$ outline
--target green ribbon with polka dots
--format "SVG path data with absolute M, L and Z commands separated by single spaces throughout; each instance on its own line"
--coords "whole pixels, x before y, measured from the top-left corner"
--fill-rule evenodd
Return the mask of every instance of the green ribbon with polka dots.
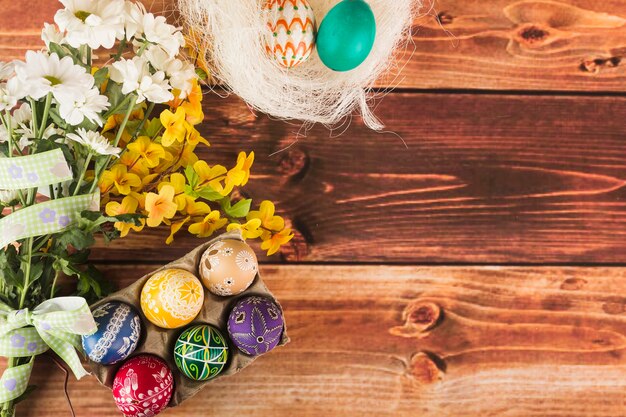
M 0 301 L 0 356 L 12 358 L 31 357 L 51 349 L 68 365 L 78 380 L 88 374 L 82 365 L 76 350 L 81 350 L 81 335 L 88 335 L 93 333 L 98 329 L 85 298 L 79 297 L 59 297 L 45 301 L 31 311 L 27 309 L 15 310 Z M 0 403 L 10 401 L 22 395 L 27 388 L 34 361 L 33 357 L 28 363 L 7 368 L 0 379 Z

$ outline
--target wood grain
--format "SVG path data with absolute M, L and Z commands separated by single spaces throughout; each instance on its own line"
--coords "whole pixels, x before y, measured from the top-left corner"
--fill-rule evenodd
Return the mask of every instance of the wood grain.
M 452 89 L 599 91 L 623 91 L 626 80 L 626 68 L 623 63 L 626 49 L 626 4 L 619 0 L 489 0 L 425 0 L 432 5 L 428 16 L 415 22 L 413 42 L 396 62 L 406 62 L 399 80 L 402 87 Z
M 222 99 L 210 94 L 205 97 L 206 121 L 200 129 L 213 145 L 200 156 L 212 163 L 231 163 L 239 150 L 256 150 L 254 176 L 244 191 L 256 200 L 272 198 L 301 234 L 284 254 L 285 260 L 310 262 L 511 263 L 623 262 L 626 257 L 626 159 L 626 127 L 620 114 L 626 114 L 626 98 L 471 95 L 392 94 L 379 103 L 378 115 L 392 123 L 395 133 L 374 133 L 355 120 L 347 133 L 334 138 L 322 127 L 312 129 L 306 138 L 297 138 L 298 126 L 272 121 L 265 116 L 255 115 L 237 98 Z M 165 252 L 162 246 L 168 231 L 144 231 L 93 253 L 94 259 L 121 260 L 176 258 L 199 244 L 195 238 L 182 236 Z
M 486 6 L 484 0 L 424 0 L 423 15 L 416 19 L 413 30 L 414 35 L 397 56 L 390 75 L 379 82 L 381 87 L 394 86 L 423 89 L 551 90 L 576 91 L 623 91 L 626 80 L 626 70 L 623 64 L 626 47 L 626 5 L 621 0 L 491 0 Z M 21 2 L 10 0 L 0 0 L 0 60 L 22 58 L 26 49 L 39 49 L 42 44 L 39 37 L 41 27 L 44 21 L 50 22 L 59 4 L 56 0 L 35 0 L 29 2 L 29 12 L 25 13 Z M 171 15 L 175 9 L 176 0 L 142 0 L 150 11 Z
M 216 381 L 180 407 L 166 412 L 166 416 L 212 415 L 237 416 L 317 416 L 324 413 L 336 416 L 500 416 L 515 417 L 552 416 L 614 416 L 625 415 L 624 391 L 626 387 L 626 298 L 616 295 L 625 292 L 626 268 L 500 268 L 344 266 L 264 266 L 261 270 L 265 281 L 283 304 L 293 343 L 264 357 L 239 374 Z M 39 358 L 33 378 L 41 389 L 21 411 L 21 416 L 66 416 L 68 412 L 62 392 L 62 375 L 49 359 Z M 79 382 L 71 380 L 70 391 L 78 416 L 117 415 L 107 389 L 98 386 L 93 377 Z M 107 275 L 123 286 L 149 271 L 147 267 L 108 267 Z

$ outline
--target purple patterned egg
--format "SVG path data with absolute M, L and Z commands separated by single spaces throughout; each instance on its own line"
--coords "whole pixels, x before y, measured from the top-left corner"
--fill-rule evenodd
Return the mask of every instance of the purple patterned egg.
M 276 303 L 267 298 L 256 296 L 249 296 L 238 301 L 230 313 L 228 321 L 228 333 L 234 345 L 240 350 L 246 354 L 253 356 L 261 355 L 275 348 L 280 343 L 284 325 L 284 321 L 281 309 Z

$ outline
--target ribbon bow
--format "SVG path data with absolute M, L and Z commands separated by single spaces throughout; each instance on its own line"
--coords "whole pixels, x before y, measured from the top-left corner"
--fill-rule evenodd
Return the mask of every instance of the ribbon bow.
M 15 310 L 0 301 L 0 356 L 14 358 L 34 356 L 44 352 L 51 348 L 70 368 L 78 380 L 89 373 L 82 366 L 76 349 L 81 350 L 81 335 L 91 334 L 98 329 L 85 298 L 79 297 L 59 297 L 45 301 L 31 311 L 27 309 Z M 0 402 L 6 402 L 17 398 L 26 390 L 34 362 L 32 360 L 26 364 L 7 368 L 0 379 Z

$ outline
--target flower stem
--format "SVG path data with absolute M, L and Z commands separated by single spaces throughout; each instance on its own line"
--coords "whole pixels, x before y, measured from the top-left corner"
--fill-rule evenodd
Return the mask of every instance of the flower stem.
M 85 175 L 89 165 L 93 156 L 93 152 L 90 151 L 85 162 L 83 167 L 82 168 L 81 173 L 78 178 L 76 186 L 72 195 L 72 196 L 76 196 L 80 188 L 80 185 Z
M 36 102 L 34 99 L 30 98 L 29 100 L 31 108 L 32 118 L 32 123 L 34 136 L 38 138 L 39 137 L 38 130 L 38 122 L 36 110 Z
M 33 243 L 33 239 L 31 236 L 28 240 L 28 245 L 27 260 L 24 266 L 25 269 L 24 274 L 24 283 L 21 296 L 20 298 L 19 309 L 23 309 L 30 282 L 30 278 L 31 266 Z
M 135 106 L 136 96 L 132 94 L 128 96 L 127 101 L 129 102 L 127 110 L 124 119 L 118 128 L 117 134 L 114 140 L 113 146 L 117 146 L 119 143 L 123 134 L 125 128 L 129 120 L 133 110 Z M 95 172 L 94 179 L 91 187 L 89 192 L 93 193 L 99 181 L 99 177 L 102 172 Z M 111 161 L 112 157 L 110 154 L 102 168 L 103 170 L 107 169 Z
M 41 139 L 47 126 L 46 123 L 48 118 L 49 112 L 51 105 L 52 95 L 53 94 L 49 93 L 46 97 L 45 105 L 40 127 L 39 129 L 39 133 L 37 136 L 38 139 Z M 33 123 L 35 123 L 34 119 L 33 117 Z

